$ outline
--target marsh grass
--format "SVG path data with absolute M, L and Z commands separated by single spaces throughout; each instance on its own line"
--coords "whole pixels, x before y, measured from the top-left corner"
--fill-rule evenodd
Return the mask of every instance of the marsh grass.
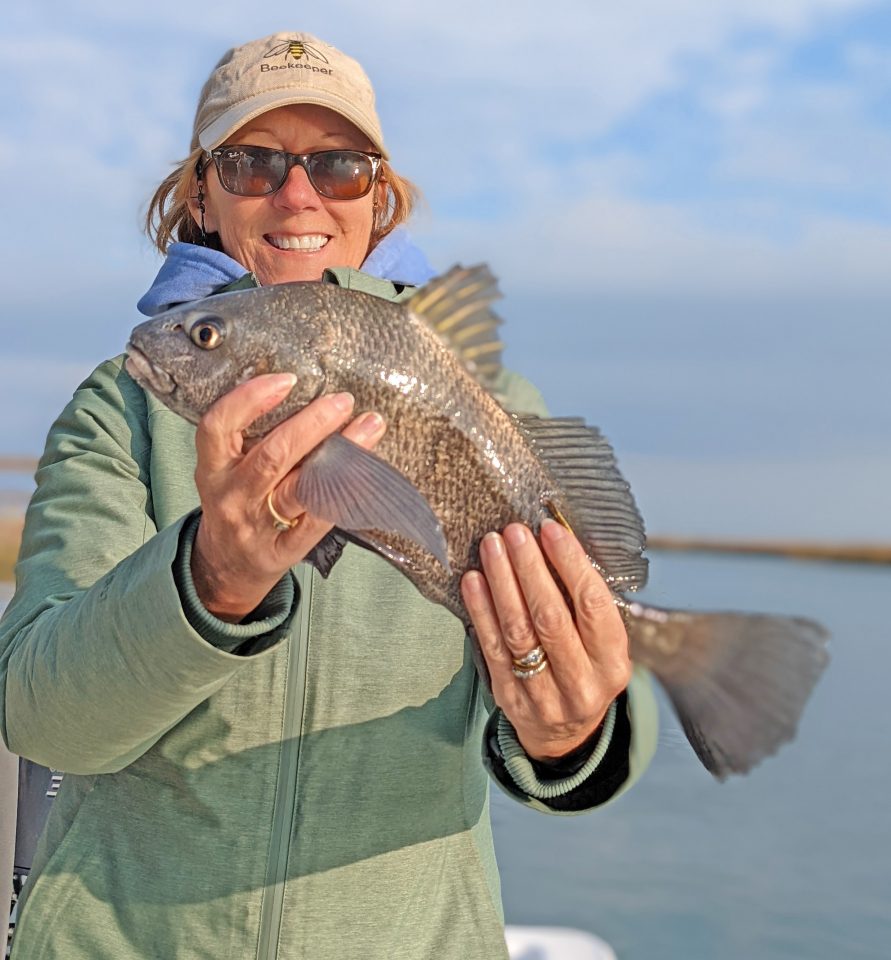
M 0 581 L 12 582 L 14 568 L 20 544 L 23 521 L 22 517 L 6 517 L 0 516 Z

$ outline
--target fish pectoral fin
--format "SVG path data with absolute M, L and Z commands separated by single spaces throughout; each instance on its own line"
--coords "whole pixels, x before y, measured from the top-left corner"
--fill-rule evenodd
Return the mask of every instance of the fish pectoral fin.
M 302 463 L 296 491 L 299 500 L 309 512 L 324 519 L 345 531 L 355 534 L 368 530 L 386 531 L 412 540 L 431 553 L 446 569 L 450 570 L 445 539 L 440 522 L 424 497 L 402 474 L 381 458 L 335 433 L 316 448 Z

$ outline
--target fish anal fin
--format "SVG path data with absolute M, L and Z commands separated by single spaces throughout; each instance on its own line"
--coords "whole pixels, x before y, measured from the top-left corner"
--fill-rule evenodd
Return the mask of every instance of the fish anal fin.
M 314 567 L 323 578 L 327 578 L 336 562 L 340 557 L 348 539 L 340 530 L 334 529 L 327 534 L 305 557 L 305 561 Z

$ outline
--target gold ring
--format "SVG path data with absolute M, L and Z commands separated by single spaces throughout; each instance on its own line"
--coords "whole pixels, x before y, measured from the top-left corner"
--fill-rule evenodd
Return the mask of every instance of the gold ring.
M 273 490 L 270 490 L 266 498 L 266 502 L 268 509 L 274 520 L 274 526 L 276 530 L 283 531 L 291 530 L 298 526 L 302 519 L 303 515 L 290 519 L 283 516 L 278 512 L 273 504 L 272 499 Z
M 512 671 L 515 676 L 522 680 L 526 680 L 544 671 L 550 663 L 545 655 L 537 664 L 529 667 L 519 667 L 515 665 L 512 667 Z
M 519 668 L 524 669 L 536 667 L 546 659 L 546 654 L 542 646 L 539 645 L 529 651 L 525 654 L 518 658 L 513 658 L 513 664 Z

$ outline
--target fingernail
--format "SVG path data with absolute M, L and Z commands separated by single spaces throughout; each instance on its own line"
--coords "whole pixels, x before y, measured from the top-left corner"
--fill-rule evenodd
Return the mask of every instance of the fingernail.
M 485 535 L 481 542 L 481 548 L 491 557 L 501 557 L 504 553 L 504 547 L 501 536 L 494 531 Z
M 354 424 L 357 433 L 356 438 L 360 440 L 367 440 L 372 438 L 379 434 L 383 430 L 385 425 L 382 417 L 373 411 L 360 416 Z
M 335 394 L 332 397 L 332 401 L 336 409 L 342 412 L 347 412 L 351 410 L 355 402 L 352 394 L 347 392 Z
M 552 518 L 548 517 L 542 521 L 541 530 L 542 539 L 546 539 L 553 543 L 560 541 L 566 536 L 567 532 L 563 526 Z
M 277 373 L 268 375 L 268 382 L 272 389 L 277 392 L 283 392 L 290 391 L 297 383 L 297 376 L 293 373 Z
M 463 590 L 468 593 L 475 596 L 481 594 L 483 590 L 483 577 L 478 571 L 472 570 L 466 573 L 462 579 L 461 584 Z
M 527 541 L 527 532 L 525 527 L 520 524 L 510 524 L 504 531 L 504 538 L 511 547 L 521 547 Z

